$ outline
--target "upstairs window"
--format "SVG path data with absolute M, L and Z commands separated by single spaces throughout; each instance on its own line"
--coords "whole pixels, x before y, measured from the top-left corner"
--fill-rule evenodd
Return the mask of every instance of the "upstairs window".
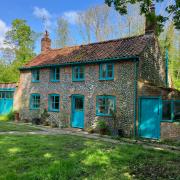
M 60 95 L 56 94 L 50 94 L 48 100 L 48 107 L 49 111 L 54 112 L 59 112 L 60 110 Z
M 32 70 L 32 82 L 39 82 L 40 80 L 40 71 L 38 70 Z
M 114 64 L 107 63 L 109 64 L 100 64 L 100 80 L 113 80 L 114 78 Z
M 84 68 L 85 70 L 84 66 L 75 66 L 74 68 L 73 66 L 72 73 L 72 80 L 75 81 L 84 81 L 85 77 L 85 72 Z
M 96 103 L 96 115 L 101 116 L 110 116 L 113 114 L 111 113 L 115 111 L 116 101 L 116 97 L 114 96 L 97 96 Z
M 163 100 L 162 103 L 162 121 L 167 122 L 180 121 L 180 100 Z
M 40 95 L 38 94 L 31 94 L 30 101 L 30 109 L 31 109 L 35 110 L 40 108 Z
M 50 81 L 53 82 L 59 82 L 60 80 L 60 68 L 52 68 L 50 72 Z

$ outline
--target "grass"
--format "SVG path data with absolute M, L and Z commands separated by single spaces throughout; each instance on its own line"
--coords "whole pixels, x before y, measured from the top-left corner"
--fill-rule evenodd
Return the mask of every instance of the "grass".
M 0 119 L 0 121 L 8 121 L 9 119 L 8 115 L 4 115 L 2 116 L 1 114 Z
M 33 127 L 26 125 L 20 125 L 15 123 L 9 122 L 0 121 L 0 132 L 16 131 L 21 132 L 27 132 L 41 130 L 35 127 Z
M 180 158 L 179 154 L 170 153 L 163 151 L 143 149 L 141 146 L 133 145 L 116 145 L 109 143 L 102 142 L 69 135 L 58 135 L 54 136 L 42 135 L 15 136 L 9 135 L 0 135 L 0 179 L 15 180 L 15 179 L 38 180 L 78 180 L 85 179 L 94 180 L 107 179 L 114 180 L 134 179 L 180 179 Z

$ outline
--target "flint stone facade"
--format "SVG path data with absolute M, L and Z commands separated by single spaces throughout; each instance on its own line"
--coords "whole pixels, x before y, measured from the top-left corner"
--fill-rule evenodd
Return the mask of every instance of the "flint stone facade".
M 20 114 L 22 119 L 31 119 L 39 113 L 37 110 L 30 110 L 29 108 L 30 94 L 35 93 L 39 93 L 41 96 L 41 109 L 48 108 L 48 94 L 60 94 L 60 112 L 49 112 L 50 114 L 49 121 L 56 121 L 61 122 L 62 113 L 68 115 L 68 123 L 70 127 L 71 121 L 71 96 L 75 94 L 79 94 L 84 95 L 85 99 L 85 118 L 84 116 L 85 129 L 95 124 L 100 118 L 107 119 L 107 122 L 111 124 L 111 117 L 104 117 L 96 116 L 96 96 L 101 95 L 109 95 L 116 96 L 116 109 L 119 114 L 119 127 L 124 130 L 127 135 L 131 134 L 133 130 L 134 110 L 135 85 L 135 73 L 134 75 L 135 67 L 135 62 L 118 62 L 114 64 L 114 80 L 99 80 L 99 64 L 85 65 L 85 81 L 81 82 L 72 82 L 72 67 L 70 66 L 60 68 L 60 82 L 54 83 L 49 80 L 50 69 L 40 69 L 40 83 L 33 83 L 31 80 L 31 71 L 26 71 L 21 73 L 20 84 L 21 89 L 18 93 L 23 92 L 20 102 L 21 106 L 22 104 Z

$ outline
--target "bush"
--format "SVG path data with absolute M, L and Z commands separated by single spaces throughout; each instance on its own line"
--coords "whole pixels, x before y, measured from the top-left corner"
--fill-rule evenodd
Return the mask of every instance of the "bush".
M 14 120 L 15 118 L 15 113 L 16 112 L 12 111 L 7 115 L 7 120 Z
M 32 120 L 32 124 L 38 125 L 42 124 L 42 122 L 40 118 L 33 118 Z
M 98 128 L 101 135 L 103 135 L 107 134 L 108 128 L 104 120 L 100 120 L 99 122 L 98 120 L 97 127 Z
M 107 126 L 104 120 L 100 120 L 99 122 L 98 120 L 97 127 L 99 129 L 106 129 L 107 127 Z

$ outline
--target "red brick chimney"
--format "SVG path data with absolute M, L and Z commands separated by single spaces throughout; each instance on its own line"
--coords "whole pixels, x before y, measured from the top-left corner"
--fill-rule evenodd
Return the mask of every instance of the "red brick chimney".
M 145 34 L 154 33 L 156 33 L 156 27 L 155 12 L 155 6 L 153 3 L 150 7 L 148 17 L 149 15 L 150 20 L 146 17 L 145 32 Z
M 41 52 L 43 53 L 50 50 L 51 48 L 51 38 L 50 40 L 48 31 L 45 31 L 44 37 L 42 38 L 41 43 Z

